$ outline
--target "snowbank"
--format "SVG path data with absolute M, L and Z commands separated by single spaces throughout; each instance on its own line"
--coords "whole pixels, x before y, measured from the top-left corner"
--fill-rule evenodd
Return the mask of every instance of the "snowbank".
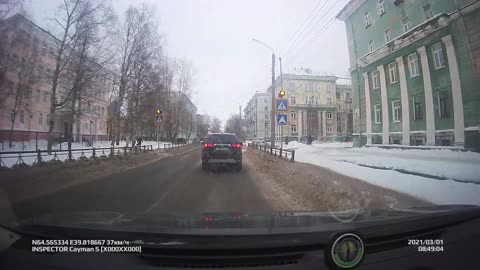
M 469 152 L 455 152 L 448 150 L 410 150 L 367 148 L 351 148 L 336 144 L 300 145 L 295 145 L 296 149 L 295 160 L 328 168 L 342 174 L 360 179 L 376 185 L 413 195 L 430 201 L 434 203 L 469 204 L 480 204 L 480 159 L 480 154 Z M 403 173 L 389 169 L 400 169 L 412 172 L 422 173 L 447 178 L 446 181 Z M 385 170 L 371 168 L 357 165 L 357 164 L 387 168 Z
M 91 157 L 93 152 L 92 148 L 94 147 L 79 143 L 72 143 L 72 149 L 87 149 L 84 151 L 73 151 L 72 155 L 74 159 L 78 159 L 83 156 L 87 158 Z M 14 166 L 19 161 L 18 154 L 2 154 L 0 153 L 2 162 L 5 166 L 10 167 Z M 22 158 L 25 164 L 31 165 L 35 162 L 37 158 L 37 154 L 33 153 L 34 154 L 21 154 Z M 169 142 L 146 141 L 142 141 L 142 145 L 152 145 L 154 149 L 163 149 L 164 145 Z M 27 150 L 17 149 L 15 147 L 3 151 L 35 151 L 35 142 L 29 142 Z M 96 142 L 94 145 L 95 148 L 107 148 L 111 147 L 111 142 Z M 63 144 L 58 144 L 53 147 L 53 150 L 64 150 L 68 149 L 68 143 L 61 143 Z M 50 161 L 54 159 L 54 154 L 42 153 L 42 159 L 46 162 Z M 57 153 L 57 157 L 60 161 L 64 161 L 68 159 L 68 152 L 60 152 L 62 153 Z M 110 152 L 109 150 L 102 150 L 96 149 L 96 155 L 100 156 L 104 154 L 108 156 Z M 115 147 L 123 147 L 127 145 L 125 141 L 121 141 L 118 146 L 116 144 Z

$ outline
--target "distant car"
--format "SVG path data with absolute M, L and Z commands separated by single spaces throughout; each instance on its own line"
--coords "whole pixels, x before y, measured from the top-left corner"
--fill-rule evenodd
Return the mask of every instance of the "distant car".
M 176 143 L 185 144 L 187 143 L 185 142 L 187 142 L 185 138 L 177 138 L 177 139 Z
M 237 172 L 242 169 L 242 143 L 238 139 L 235 134 L 225 133 L 213 133 L 208 136 L 205 140 L 203 144 L 202 155 L 202 168 L 207 171 L 210 167 L 217 166 L 233 166 Z

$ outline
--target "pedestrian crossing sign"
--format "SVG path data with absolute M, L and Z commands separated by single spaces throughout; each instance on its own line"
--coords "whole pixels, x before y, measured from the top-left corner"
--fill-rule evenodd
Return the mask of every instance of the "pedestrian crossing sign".
M 277 121 L 276 121 L 278 126 L 283 126 L 287 125 L 288 121 L 288 115 L 286 114 L 277 114 Z
M 287 100 L 283 99 L 276 99 L 276 111 L 279 112 L 287 112 L 288 110 L 288 104 Z
M 163 115 L 156 115 L 155 118 L 155 122 L 158 124 L 163 124 L 164 122 Z

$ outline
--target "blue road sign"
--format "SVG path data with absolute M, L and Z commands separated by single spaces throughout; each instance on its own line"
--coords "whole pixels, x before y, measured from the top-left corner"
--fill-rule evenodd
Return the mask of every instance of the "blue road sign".
M 288 111 L 288 103 L 286 99 L 277 99 L 276 102 L 276 111 L 279 112 L 284 112 Z
M 288 121 L 288 115 L 286 114 L 277 114 L 277 121 L 276 121 L 278 126 L 283 126 L 287 125 Z
M 163 124 L 163 116 L 159 115 L 158 115 L 154 117 L 156 118 L 155 119 L 156 123 Z

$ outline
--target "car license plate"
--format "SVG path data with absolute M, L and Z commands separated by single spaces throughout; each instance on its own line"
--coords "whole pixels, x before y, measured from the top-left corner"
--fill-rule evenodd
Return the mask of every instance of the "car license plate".
M 228 151 L 228 148 L 216 148 L 216 150 L 221 151 Z

